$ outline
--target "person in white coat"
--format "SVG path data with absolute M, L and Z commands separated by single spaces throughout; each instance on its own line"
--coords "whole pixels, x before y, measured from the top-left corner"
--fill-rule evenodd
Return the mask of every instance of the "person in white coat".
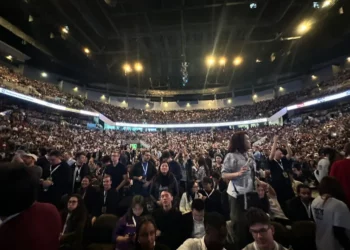
M 198 194 L 199 187 L 198 183 L 193 181 L 187 183 L 187 190 L 183 194 L 180 201 L 180 205 L 179 208 L 181 213 L 184 214 L 191 212 L 191 206 L 194 199 L 201 199 L 202 197 L 202 196 L 199 192 Z

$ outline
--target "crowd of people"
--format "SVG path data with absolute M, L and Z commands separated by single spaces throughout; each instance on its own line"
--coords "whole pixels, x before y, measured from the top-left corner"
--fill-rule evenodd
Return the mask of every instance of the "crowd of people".
M 84 249 L 98 243 L 108 243 L 109 249 L 181 249 L 268 249 L 347 249 L 350 245 L 346 232 L 350 229 L 349 221 L 350 190 L 349 184 L 350 133 L 348 129 L 350 121 L 347 104 L 331 109 L 319 119 L 308 114 L 302 117 L 299 123 L 291 122 L 283 126 L 264 126 L 233 130 L 228 129 L 146 132 L 96 130 L 64 125 L 54 119 L 45 124 L 43 115 L 36 114 L 40 119 L 28 119 L 24 116 L 32 111 L 13 110 L 0 118 L 1 155 L 4 166 L 0 167 L 0 195 L 3 199 L 0 205 L 0 241 L 5 249 Z M 13 242 L 10 233 L 26 234 L 26 240 L 33 248 L 23 245 L 24 241 Z M 127 141 L 143 140 L 150 148 L 131 149 Z M 101 225 L 106 226 L 107 221 L 114 223 L 105 230 Z M 29 230 L 35 223 L 37 230 Z M 44 235 L 38 240 L 37 234 Z M 318 187 L 319 195 L 314 190 Z
M 166 111 L 144 110 L 132 108 L 128 109 L 115 106 L 106 102 L 90 100 L 80 96 L 74 95 L 60 91 L 58 87 L 51 84 L 35 80 L 31 80 L 12 71 L 4 66 L 0 66 L 0 86 L 13 89 L 33 96 L 53 102 L 57 102 L 66 106 L 81 109 L 96 110 L 114 121 L 122 122 L 141 123 L 163 124 L 186 123 L 221 122 L 252 119 L 270 116 L 282 108 L 294 102 L 303 100 L 305 98 L 316 97 L 330 93 L 339 92 L 348 85 L 343 86 L 350 78 L 350 71 L 342 71 L 334 79 L 327 81 L 322 81 L 315 86 L 311 86 L 298 91 L 281 95 L 273 99 L 258 102 L 251 105 L 244 105 L 232 107 L 216 109 L 180 110 Z

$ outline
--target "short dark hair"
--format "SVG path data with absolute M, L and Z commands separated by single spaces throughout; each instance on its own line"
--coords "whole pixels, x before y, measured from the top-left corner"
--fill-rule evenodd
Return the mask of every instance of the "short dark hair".
M 297 193 L 299 194 L 301 189 L 304 188 L 302 189 L 306 189 L 306 188 L 311 190 L 309 186 L 305 184 L 299 184 L 297 187 Z
M 106 163 L 111 162 L 111 157 L 107 155 L 106 155 L 102 157 L 101 160 L 102 163 Z
M 61 152 L 57 150 L 54 150 L 50 152 L 49 155 L 50 156 L 61 157 Z
M 326 177 L 323 177 L 318 187 L 320 196 L 327 194 L 345 203 L 346 199 L 346 197 L 343 189 L 341 185 L 337 179 L 333 177 L 328 176 L 324 176 Z
M 39 180 L 36 176 L 32 168 L 27 168 L 24 164 L 20 163 L 6 163 L 0 166 L 0 195 L 1 199 L 0 206 L 0 216 L 4 216 L 4 217 L 13 215 L 27 209 L 35 202 L 36 198 L 37 191 L 39 184 Z
M 173 193 L 171 189 L 164 189 L 166 190 L 162 190 L 160 193 L 160 196 L 162 192 L 166 192 L 173 196 Z
M 202 184 L 207 183 L 208 184 L 212 184 L 213 186 L 213 180 L 209 177 L 204 177 L 202 181 Z
M 213 228 L 217 230 L 219 230 L 223 227 L 226 227 L 226 221 L 223 215 L 220 214 L 216 212 L 211 212 L 213 213 L 207 213 L 204 218 L 204 225 L 206 229 L 209 227 Z
M 258 223 L 268 225 L 270 225 L 270 219 L 268 215 L 262 210 L 258 208 L 253 207 L 249 209 L 246 214 L 246 217 L 248 224 L 249 227 L 253 225 Z
M 110 178 L 111 181 L 112 179 L 111 175 L 107 174 L 106 173 L 103 177 L 103 179 L 108 178 Z
M 145 153 L 149 153 L 151 152 L 147 149 L 143 151 L 142 154 L 143 155 L 147 154 Z
M 286 149 L 279 147 L 277 149 L 276 147 L 276 152 L 278 150 L 282 152 L 283 155 L 287 155 L 287 153 L 288 153 Z
M 142 216 L 136 226 L 136 235 L 135 242 L 136 246 L 139 246 L 139 242 L 138 239 L 140 235 L 140 230 L 144 224 L 149 223 L 153 224 L 153 225 L 155 229 L 156 230 L 157 230 L 157 226 L 154 219 L 151 216 L 147 215 L 146 216 Z
M 240 131 L 235 133 L 231 137 L 228 151 L 232 153 L 236 152 L 237 151 L 241 153 L 245 153 L 247 150 L 246 151 L 244 140 L 245 142 L 245 135 L 247 135 L 248 134 L 244 131 Z
M 163 152 L 162 153 L 162 154 L 160 158 L 162 159 L 166 159 L 170 158 L 170 154 L 169 151 L 165 151 Z
M 199 199 L 194 199 L 191 205 L 191 210 L 195 210 L 194 209 L 198 211 L 203 211 L 205 208 L 205 204 L 203 200 Z
M 46 148 L 39 148 L 39 152 L 41 156 L 42 156 L 46 155 L 48 151 L 47 150 Z
M 83 152 L 79 152 L 76 154 L 76 158 L 77 160 L 80 156 L 84 155 L 85 156 L 87 155 Z
M 221 177 L 221 175 L 217 172 L 213 172 L 212 174 L 212 178 L 220 179 Z

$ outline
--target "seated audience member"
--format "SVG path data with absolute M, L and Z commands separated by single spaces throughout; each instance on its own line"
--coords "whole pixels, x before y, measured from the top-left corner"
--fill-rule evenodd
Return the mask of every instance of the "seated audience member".
M 220 191 L 214 189 L 214 185 L 213 180 L 209 177 L 204 177 L 202 182 L 203 186 L 203 190 L 198 191 L 202 194 L 202 198 L 205 202 L 205 208 L 207 212 L 217 212 L 221 213 L 222 212 L 222 208 L 221 195 Z
M 221 171 L 223 163 L 223 156 L 220 154 L 216 154 L 214 160 L 215 158 L 215 161 L 212 167 L 212 174 L 217 173 L 220 175 L 221 175 Z
M 173 174 L 179 183 L 182 177 L 181 167 L 179 163 L 174 160 L 175 155 L 174 151 L 170 150 L 171 151 L 164 151 L 161 156 L 160 159 L 161 159 L 161 163 L 166 162 L 167 162 L 169 167 L 169 171 Z
M 69 167 L 71 167 L 71 171 L 72 177 L 71 176 L 72 184 L 72 192 L 74 193 L 78 192 L 76 191 L 80 188 L 81 182 L 81 181 L 85 176 L 89 175 L 89 171 L 90 172 L 88 164 L 86 164 L 86 159 L 87 159 L 85 154 L 80 152 L 76 154 L 76 160 L 78 160 Z
M 294 198 L 293 198 L 287 202 L 287 214 L 289 219 L 294 222 L 299 221 L 312 220 L 311 205 L 313 199 L 311 196 L 311 190 L 308 185 L 303 184 L 301 184 L 297 186 L 297 190 L 298 196 Z
M 116 242 L 116 250 L 128 250 L 134 246 L 136 229 L 138 223 L 139 223 L 140 219 L 145 213 L 144 209 L 145 205 L 143 197 L 139 195 L 135 195 L 132 200 L 131 206 L 128 210 L 127 214 L 126 214 L 118 221 L 115 229 L 114 238 Z
M 210 172 L 206 161 L 204 157 L 200 157 L 198 160 L 198 168 L 195 174 L 195 177 L 198 183 L 200 183 L 200 185 L 203 185 L 202 182 L 205 177 L 209 177 L 210 176 Z
M 344 190 L 346 197 L 346 203 L 350 208 L 350 143 L 347 143 L 344 148 L 344 150 L 346 158 L 342 160 L 337 161 L 333 164 L 331 168 L 330 175 L 334 177 L 338 180 L 341 185 L 343 190 Z
M 204 222 L 205 234 L 202 238 L 192 239 L 187 239 L 177 250 L 220 250 L 224 249 L 224 245 L 226 240 L 227 235 L 227 231 L 226 222 L 224 218 L 221 214 L 217 213 L 209 213 L 205 215 Z
M 81 186 L 78 191 L 84 201 L 85 205 L 86 208 L 89 214 L 92 214 L 97 198 L 97 191 L 91 184 L 91 180 L 89 176 L 85 176 L 82 180 L 81 182 Z
M 116 190 L 112 188 L 112 185 L 111 176 L 110 176 L 106 174 L 103 179 L 103 188 L 104 189 L 99 192 L 94 211 L 92 220 L 92 224 L 94 224 L 96 217 L 100 216 L 102 214 L 112 214 L 116 215 L 119 198 L 119 196 Z
M 173 200 L 173 194 L 168 190 L 162 191 L 160 196 L 161 198 L 161 207 L 155 210 L 152 214 L 158 227 L 157 235 L 158 237 L 157 242 L 161 243 L 167 246 L 171 249 L 175 249 L 181 244 L 182 236 L 182 216 L 180 212 L 174 208 L 172 204 Z
M 166 246 L 157 242 L 156 241 L 157 227 L 153 219 L 149 216 L 143 216 L 145 217 L 141 217 L 139 222 L 136 227 L 135 248 L 135 250 L 171 250 Z
M 0 206 L 0 250 L 7 250 L 23 249 L 32 250 L 46 250 L 50 249 L 55 250 L 59 248 L 59 238 L 61 230 L 61 221 L 59 212 L 53 205 L 45 203 L 40 203 L 35 201 L 39 180 L 31 167 L 29 168 L 22 164 L 14 164 L 8 163 L 0 166 L 0 195 L 1 199 Z
M 151 156 L 149 151 L 145 150 L 142 154 L 142 161 L 135 164 L 132 171 L 131 172 L 131 176 L 133 180 L 133 188 L 132 188 L 134 193 L 137 194 L 145 196 L 149 194 L 149 191 L 152 180 L 157 173 L 157 171 L 152 161 L 150 161 Z
M 350 249 L 350 240 L 347 232 L 350 230 L 350 214 L 349 209 L 344 202 L 345 198 L 345 195 L 339 182 L 333 177 L 325 176 L 319 185 L 319 196 L 315 198 L 311 205 L 312 212 L 316 225 L 316 245 L 318 250 L 343 249 Z
M 160 195 L 163 190 L 172 190 L 174 197 L 177 197 L 179 193 L 178 190 L 178 184 L 176 179 L 174 175 L 170 172 L 169 167 L 167 162 L 161 164 L 158 174 L 154 177 L 150 191 L 150 193 L 152 200 L 160 206 L 161 204 Z
M 184 238 L 185 240 L 189 238 L 201 238 L 205 235 L 204 224 L 205 205 L 203 200 L 199 199 L 195 199 L 192 203 L 191 206 L 192 212 L 183 215 L 184 234 Z
M 42 173 L 43 171 L 41 167 L 36 165 L 35 164 L 38 158 L 35 154 L 28 153 L 27 153 L 20 154 L 24 164 L 28 167 L 32 167 L 34 170 L 34 171 L 39 179 L 42 177 Z
M 61 214 L 62 223 L 63 227 L 61 234 L 60 241 L 61 248 L 68 249 L 73 249 L 75 250 L 82 249 L 82 244 L 83 232 L 86 224 L 87 218 L 87 212 L 85 207 L 84 202 L 81 196 L 77 194 L 74 194 L 69 197 L 67 205 L 63 212 Z
M 293 175 L 293 179 L 302 183 L 305 183 L 306 179 L 306 178 L 303 173 L 301 166 L 299 163 L 294 163 L 292 167 Z
M 202 195 L 198 192 L 199 188 L 199 186 L 197 182 L 195 182 L 191 181 L 186 184 L 187 186 L 187 190 L 183 194 L 180 201 L 180 205 L 179 209 L 182 214 L 188 213 L 191 212 L 191 208 L 192 202 L 196 199 L 201 199 L 202 197 Z
M 228 186 L 227 184 L 221 176 L 221 174 L 216 172 L 213 172 L 212 177 L 212 178 L 214 182 L 214 189 L 220 191 L 221 193 L 225 192 L 225 189 L 226 191 Z
M 260 209 L 256 208 L 250 208 L 246 215 L 250 232 L 254 238 L 254 242 L 247 245 L 243 250 L 255 250 L 259 249 L 264 250 L 288 250 L 274 240 L 274 228 L 271 224 L 269 216 L 265 212 Z

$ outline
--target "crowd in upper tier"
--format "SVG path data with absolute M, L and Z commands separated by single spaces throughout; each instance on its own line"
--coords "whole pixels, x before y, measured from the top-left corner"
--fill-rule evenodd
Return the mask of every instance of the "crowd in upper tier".
M 340 91 L 349 87 L 343 85 L 350 77 L 350 71 L 345 71 L 341 72 L 332 80 L 320 82 L 317 86 L 313 86 L 291 93 L 279 96 L 274 99 L 262 101 L 251 105 L 247 105 L 225 108 L 216 109 L 194 110 L 160 111 L 122 108 L 105 102 L 88 100 L 83 97 L 62 92 L 55 85 L 35 80 L 31 80 L 5 67 L 0 66 L 0 86 L 22 92 L 48 101 L 62 104 L 71 107 L 81 109 L 95 110 L 110 118 L 111 120 L 119 122 L 142 123 L 161 124 L 218 122 L 244 120 L 270 116 L 282 108 L 292 103 L 305 99 Z

